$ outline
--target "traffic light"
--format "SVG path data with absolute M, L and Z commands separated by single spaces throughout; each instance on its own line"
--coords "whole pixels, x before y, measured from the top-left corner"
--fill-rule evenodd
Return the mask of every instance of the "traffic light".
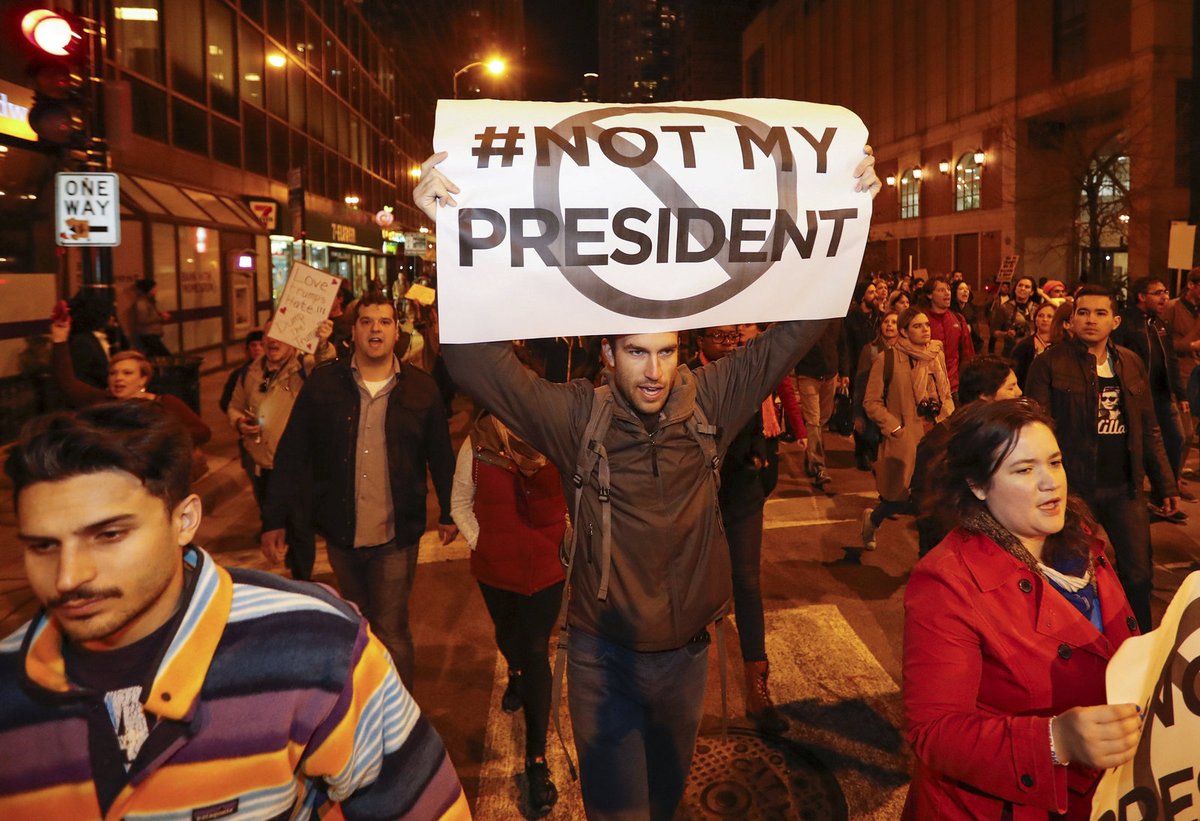
M 38 8 L 25 13 L 21 21 L 22 33 L 31 47 L 32 57 L 27 68 L 35 89 L 34 103 L 28 114 L 29 125 L 42 141 L 58 146 L 82 147 L 86 140 L 86 103 L 84 91 L 85 73 L 88 51 L 84 27 L 80 18 L 70 13 Z

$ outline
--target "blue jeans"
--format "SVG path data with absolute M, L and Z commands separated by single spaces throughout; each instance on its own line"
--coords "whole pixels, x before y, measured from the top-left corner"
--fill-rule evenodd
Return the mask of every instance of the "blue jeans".
M 679 649 L 657 652 L 638 652 L 577 630 L 570 631 L 568 651 L 568 701 L 580 771 L 584 808 L 589 819 L 672 819 L 682 798 L 702 714 L 708 663 L 708 635 Z

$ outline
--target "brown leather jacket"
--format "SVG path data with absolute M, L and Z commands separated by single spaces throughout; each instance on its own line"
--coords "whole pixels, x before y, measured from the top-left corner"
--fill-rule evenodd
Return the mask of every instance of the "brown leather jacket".
M 597 597 L 601 573 L 598 549 L 601 507 L 597 476 L 588 477 L 575 526 L 579 534 L 568 622 L 573 627 L 641 652 L 680 648 L 730 608 L 731 584 L 729 553 L 714 493 L 713 472 L 685 425 L 697 403 L 719 431 L 717 447 L 720 454 L 827 325 L 822 321 L 780 323 L 733 353 L 694 371 L 682 365 L 655 432 L 651 433 L 616 389 L 611 422 L 604 438 L 611 472 L 611 564 L 609 593 L 603 601 Z M 560 385 L 539 379 L 518 362 L 509 343 L 443 345 L 443 355 L 455 382 L 559 467 L 569 500 L 575 495 L 570 480 L 576 470 L 580 441 L 592 410 L 594 387 L 583 379 Z

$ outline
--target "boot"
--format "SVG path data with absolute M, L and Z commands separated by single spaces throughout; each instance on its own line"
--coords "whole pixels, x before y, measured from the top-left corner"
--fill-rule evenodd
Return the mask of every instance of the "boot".
M 549 775 L 548 766 L 543 756 L 532 759 L 526 759 L 526 779 L 528 784 L 529 802 L 532 817 L 537 818 L 547 815 L 557 800 L 558 792 Z
M 786 732 L 789 726 L 787 722 L 774 706 L 768 687 L 769 662 L 765 661 L 745 662 L 746 694 L 746 715 L 753 721 L 760 731 L 778 734 Z

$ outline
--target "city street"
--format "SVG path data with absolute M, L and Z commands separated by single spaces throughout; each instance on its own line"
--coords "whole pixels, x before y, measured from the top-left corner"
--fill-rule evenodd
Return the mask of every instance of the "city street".
M 829 494 L 816 492 L 803 474 L 798 446 L 785 445 L 779 487 L 767 505 L 762 571 L 773 694 L 791 725 L 785 739 L 758 736 L 743 717 L 742 667 L 734 629 L 725 630 L 728 675 L 727 736 L 722 738 L 722 690 L 716 639 L 712 646 L 705 718 L 685 805 L 685 817 L 896 818 L 903 802 L 911 761 L 903 736 L 900 692 L 904 585 L 917 555 L 915 530 L 907 517 L 883 524 L 877 551 L 857 556 L 859 514 L 876 499 L 871 475 L 855 470 L 848 440 L 826 433 L 833 480 Z M 523 723 L 498 707 L 507 674 L 495 646 L 484 604 L 468 570 L 466 543 L 461 538 L 444 548 L 426 533 L 411 607 L 417 654 L 416 699 L 442 735 L 466 789 L 476 819 L 513 818 L 521 787 Z M 206 449 L 210 469 L 197 485 L 207 511 L 198 542 L 225 565 L 266 568 L 256 542 L 259 518 L 238 461 L 233 434 L 215 404 L 225 372 L 204 376 L 200 396 L 215 439 Z M 1184 525 L 1154 523 L 1156 617 L 1188 572 L 1200 568 L 1200 504 L 1183 504 L 1192 519 Z M 24 579 L 6 479 L 0 503 L 0 627 L 5 635 L 29 616 L 35 605 Z M 580 800 L 552 729 L 549 764 L 561 797 L 550 818 L 583 818 Z M 456 443 L 462 440 L 470 404 L 459 398 L 452 426 Z M 335 583 L 323 555 L 318 562 L 318 581 Z M 570 744 L 564 697 L 563 729 Z

